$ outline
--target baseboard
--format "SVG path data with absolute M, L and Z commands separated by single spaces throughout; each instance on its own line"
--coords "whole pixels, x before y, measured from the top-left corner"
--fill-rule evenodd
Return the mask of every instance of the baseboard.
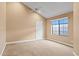
M 76 56 L 78 56 L 75 51 L 73 51 L 73 55 Z
M 55 40 L 51 40 L 49 41 L 53 41 L 57 43 L 65 45 L 73 48 L 73 45 L 63 42 Z M 47 40 L 49 40 L 48 38 Z
M 35 41 L 35 39 L 31 39 L 33 40 L 23 40 L 19 41 L 7 42 L 6 43 L 3 49 L 1 54 L 0 55 L 1 57 L 5 49 L 6 45 L 11 44 L 23 43 L 24 42 Z
M 6 46 L 6 43 L 0 55 L 1 56 L 2 56 Z
M 30 40 L 24 40 L 16 41 L 10 42 L 6 42 L 6 45 L 10 44 L 14 44 L 21 43 L 32 41 L 37 41 L 34 39 Z

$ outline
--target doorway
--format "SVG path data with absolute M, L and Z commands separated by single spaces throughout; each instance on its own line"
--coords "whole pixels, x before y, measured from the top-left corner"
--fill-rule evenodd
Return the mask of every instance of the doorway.
M 36 40 L 44 39 L 44 28 L 43 30 L 44 26 L 43 25 L 43 21 L 37 21 L 36 24 Z

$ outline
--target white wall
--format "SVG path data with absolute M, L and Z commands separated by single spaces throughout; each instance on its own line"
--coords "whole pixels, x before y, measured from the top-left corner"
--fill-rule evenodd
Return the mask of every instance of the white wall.
M 6 3 L 6 8 L 7 6 L 6 11 L 6 18 L 7 16 L 6 21 L 7 19 L 6 24 L 7 28 L 6 29 L 6 35 L 7 33 L 6 37 L 6 41 L 9 42 L 21 41 L 26 40 L 35 40 L 36 38 L 36 22 L 41 21 L 43 21 L 44 23 L 45 19 L 36 13 L 34 12 L 29 8 L 21 3 L 13 2 L 9 3 Z
M 1 56 L 5 47 L 5 42 L 6 36 L 5 38 L 6 35 L 5 30 L 6 32 L 5 25 L 6 24 L 5 21 L 6 17 L 5 19 L 6 14 L 4 13 L 6 13 L 6 9 L 4 8 L 6 8 L 6 4 L 1 2 L 0 3 L 0 54 Z
M 74 26 L 74 51 L 78 56 L 79 54 L 79 3 L 74 3 L 74 24 L 73 22 Z

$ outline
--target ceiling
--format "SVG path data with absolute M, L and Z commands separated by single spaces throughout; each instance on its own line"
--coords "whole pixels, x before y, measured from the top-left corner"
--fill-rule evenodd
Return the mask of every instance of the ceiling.
M 25 2 L 23 3 L 32 9 L 37 12 L 41 15 L 46 18 L 54 17 L 55 16 L 69 12 L 72 12 L 73 10 L 73 3 L 71 2 Z M 39 11 L 39 12 L 36 10 L 34 9 L 38 9 Z

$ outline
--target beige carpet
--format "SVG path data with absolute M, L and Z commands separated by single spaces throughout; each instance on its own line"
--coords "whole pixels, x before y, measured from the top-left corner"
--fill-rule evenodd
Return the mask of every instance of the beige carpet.
M 61 44 L 50 41 L 44 40 L 35 40 L 37 41 L 32 41 L 24 43 L 20 43 L 16 44 L 7 45 L 3 54 L 3 56 L 73 56 L 73 53 L 72 48 Z

